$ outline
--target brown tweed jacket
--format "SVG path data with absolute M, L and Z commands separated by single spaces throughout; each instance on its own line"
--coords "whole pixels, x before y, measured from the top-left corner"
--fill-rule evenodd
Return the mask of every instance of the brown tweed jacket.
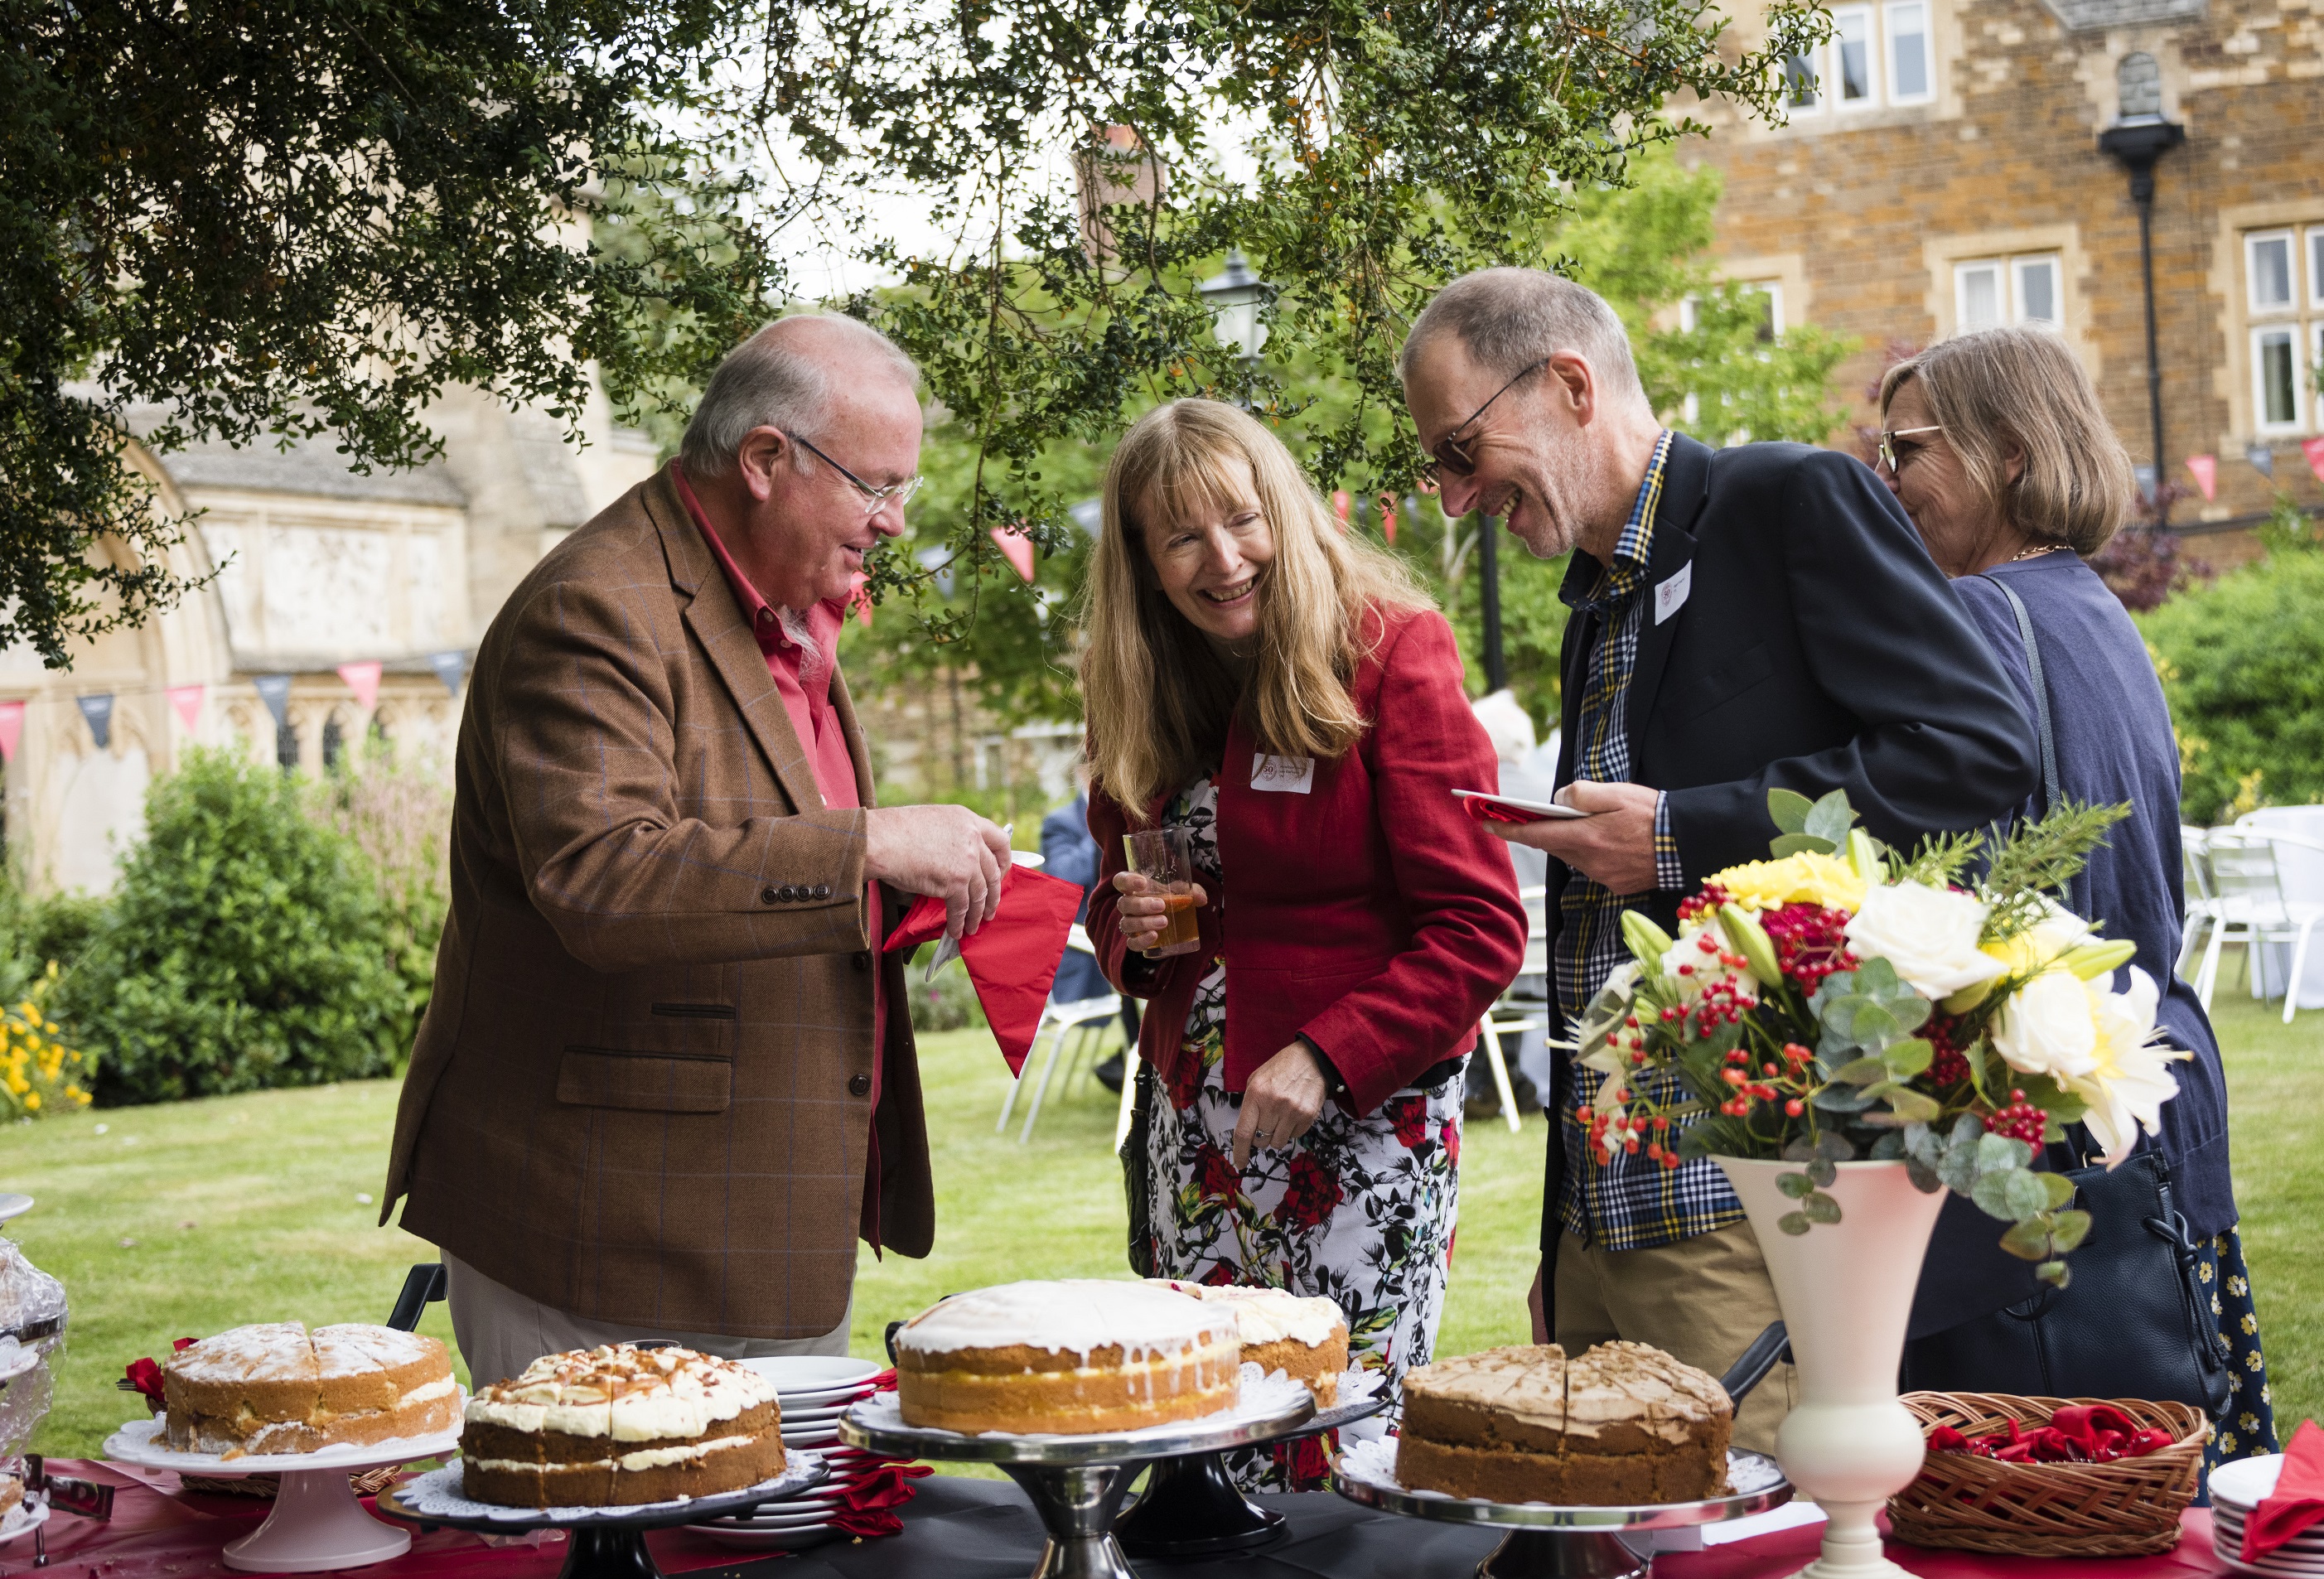
M 399 1109 L 381 1222 L 408 1193 L 401 1224 L 520 1293 L 574 1315 L 659 1329 L 792 1339 L 829 1332 L 845 1314 L 863 1205 L 867 1133 L 879 1125 L 881 1235 L 888 1248 L 921 1257 L 932 1245 L 934 1198 L 901 959 L 873 952 L 882 927 L 864 913 L 864 813 L 824 808 L 808 762 L 741 609 L 665 472 L 641 485 L 551 551 L 515 590 L 481 643 L 457 748 L 450 911 Z M 880 1112 L 871 1113 L 874 968 L 890 1008 Z M 870 763 L 845 686 L 831 682 L 865 806 L 873 804 Z

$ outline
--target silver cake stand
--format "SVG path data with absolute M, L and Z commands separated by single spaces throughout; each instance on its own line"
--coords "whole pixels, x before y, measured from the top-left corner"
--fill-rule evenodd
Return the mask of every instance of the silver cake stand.
M 1251 1501 L 1234 1482 L 1219 1451 L 1157 1459 L 1148 1467 L 1146 1485 L 1138 1501 L 1116 1520 L 1113 1534 L 1130 1556 L 1179 1560 L 1214 1556 L 1260 1547 L 1277 1538 L 1286 1522 L 1283 1515 Z M 1383 1391 L 1333 1406 L 1246 1445 L 1255 1446 L 1320 1435 L 1367 1417 L 1387 1408 L 1388 1398 Z
M 840 1438 L 849 1445 L 900 1458 L 991 1463 L 1001 1468 L 1026 1491 L 1048 1537 L 1032 1579 L 1135 1579 L 1112 1530 L 1121 1497 L 1139 1470 L 1151 1461 L 1214 1452 L 1277 1439 L 1314 1416 L 1314 1403 L 1305 1388 L 1293 1383 L 1281 1390 L 1279 1405 L 1243 1405 L 1231 1411 L 1173 1427 L 1090 1436 L 1021 1436 L 995 1433 L 974 1436 L 902 1425 L 891 1393 L 853 1406 L 839 1420 Z
M 1728 1483 L 1739 1489 L 1725 1496 L 1689 1503 L 1605 1507 L 1571 1507 L 1537 1503 L 1508 1504 L 1406 1491 L 1386 1471 L 1343 1454 L 1333 1484 L 1341 1495 L 1361 1504 L 1412 1518 L 1507 1528 L 1511 1533 L 1476 1569 L 1480 1579 L 1647 1579 L 1652 1550 L 1641 1556 L 1620 1533 L 1700 1526 L 1748 1517 L 1789 1502 L 1794 1490 L 1773 1459 L 1762 1454 L 1729 1450 Z
M 761 1502 L 790 1497 L 827 1479 L 828 1468 L 818 1454 L 790 1448 L 779 1477 L 733 1491 L 629 1507 L 520 1509 L 470 1503 L 459 1496 L 462 1471 L 457 1464 L 426 1473 L 381 1493 L 375 1502 L 381 1512 L 428 1529 L 438 1526 L 494 1535 L 513 1535 L 547 1528 L 566 1531 L 569 1545 L 558 1579 L 663 1579 L 643 1538 L 646 1531 L 737 1513 Z

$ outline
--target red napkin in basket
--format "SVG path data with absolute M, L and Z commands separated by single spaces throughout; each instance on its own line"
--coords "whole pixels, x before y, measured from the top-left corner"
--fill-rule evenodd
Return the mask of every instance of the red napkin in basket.
M 1027 868 L 1011 865 L 1003 873 L 1001 904 L 994 918 L 961 940 L 961 955 L 979 1000 L 1013 1076 L 1022 1070 L 1083 897 L 1079 885 Z M 943 936 L 945 912 L 941 900 L 926 895 L 918 899 L 884 945 L 885 952 L 915 946 Z
M 2241 1558 L 2248 1562 L 2273 1550 L 2324 1519 L 2324 1431 L 2312 1420 L 2303 1420 L 2292 1435 L 2274 1489 L 2246 1519 Z

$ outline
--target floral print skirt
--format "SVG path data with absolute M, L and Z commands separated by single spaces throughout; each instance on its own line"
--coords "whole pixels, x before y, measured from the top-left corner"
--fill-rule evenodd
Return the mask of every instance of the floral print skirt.
M 2199 1279 L 2209 1288 L 2209 1307 L 2229 1351 L 2229 1399 L 2224 1412 L 2213 1421 L 2206 1452 L 2206 1471 L 2236 1458 L 2270 1454 L 2280 1452 L 2272 1410 L 2272 1401 L 2247 1267 L 2237 1231 L 2232 1227 L 2201 1248 L 2197 1267 Z
M 1429 1362 L 1443 1308 L 1456 1218 L 1462 1083 L 1458 1071 L 1436 1087 L 1400 1091 L 1361 1118 L 1329 1100 L 1314 1126 L 1289 1147 L 1255 1149 L 1248 1169 L 1238 1175 L 1231 1156 L 1241 1096 L 1224 1091 L 1218 1023 L 1197 1011 L 1189 1023 L 1204 1030 L 1189 1039 L 1186 1076 L 1155 1102 L 1148 1134 L 1156 1274 L 1194 1282 L 1264 1284 L 1338 1302 L 1351 1333 L 1351 1368 L 1379 1372 L 1392 1398 L 1406 1370 Z M 1328 1485 L 1323 1443 L 1311 1439 L 1228 1454 L 1228 1465 L 1246 1490 L 1314 1490 Z

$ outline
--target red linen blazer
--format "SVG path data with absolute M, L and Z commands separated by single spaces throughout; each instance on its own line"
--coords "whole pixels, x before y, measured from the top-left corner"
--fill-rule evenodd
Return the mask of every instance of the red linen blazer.
M 1224 1084 L 1238 1092 L 1259 1066 L 1304 1033 L 1325 1053 L 1346 1083 L 1351 1110 L 1367 1113 L 1431 1066 L 1472 1048 L 1479 1020 L 1520 970 L 1527 928 L 1508 847 L 1462 812 L 1451 790 L 1498 788 L 1497 756 L 1464 696 L 1458 648 L 1445 619 L 1432 610 L 1386 614 L 1378 647 L 1354 675 L 1351 694 L 1371 727 L 1340 762 L 1316 762 L 1307 793 L 1253 789 L 1255 744 L 1240 717 L 1230 730 L 1220 780 L 1217 832 L 1225 892 L 1198 911 L 1204 949 L 1149 965 L 1139 955 L 1126 961 L 1111 878 L 1125 867 L 1126 813 L 1100 786 L 1090 796 L 1089 826 L 1102 855 L 1086 925 L 1108 979 L 1152 1002 L 1141 1030 L 1140 1054 L 1166 1077 L 1174 1072 L 1193 995 L 1214 953 L 1222 951 L 1228 976 Z

